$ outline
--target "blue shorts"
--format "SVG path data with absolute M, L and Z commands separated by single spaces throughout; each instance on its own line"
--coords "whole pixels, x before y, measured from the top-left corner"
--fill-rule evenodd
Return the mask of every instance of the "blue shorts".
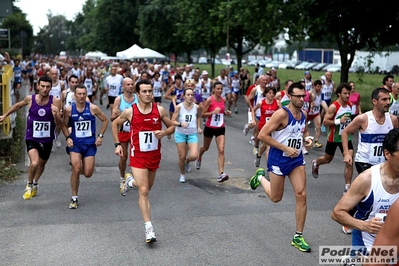
M 81 154 L 82 158 L 88 157 L 91 156 L 95 156 L 97 151 L 97 146 L 94 144 L 75 144 L 74 142 L 74 146 L 71 148 L 68 147 L 69 152 L 73 152 Z
M 175 142 L 178 143 L 198 143 L 198 135 L 196 134 L 182 134 L 175 131 L 175 136 L 174 134 Z
M 298 167 L 306 164 L 305 159 L 304 161 L 303 157 L 296 157 L 298 158 L 294 159 L 292 163 L 287 164 L 275 165 L 270 165 L 272 164 L 268 163 L 268 172 L 271 172 L 276 175 L 283 176 L 288 176 L 294 169 Z
M 322 92 L 321 99 L 321 100 L 325 102 L 327 105 L 328 106 L 330 106 L 331 102 L 331 98 L 327 100 L 324 99 L 324 95 Z

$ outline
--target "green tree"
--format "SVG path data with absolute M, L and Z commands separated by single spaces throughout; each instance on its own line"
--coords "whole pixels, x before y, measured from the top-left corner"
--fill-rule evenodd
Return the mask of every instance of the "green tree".
M 27 19 L 26 16 L 18 7 L 14 6 L 13 9 L 13 14 L 5 18 L 1 26 L 3 28 L 10 28 L 11 44 L 11 48 L 22 48 L 22 56 L 25 54 L 30 54 L 32 48 L 33 40 L 33 28 Z M 2 41 L 2 46 L 8 47 L 8 41 Z
M 315 42 L 320 41 L 328 42 L 333 46 L 337 46 L 340 52 L 341 62 L 341 82 L 347 82 L 349 70 L 355 58 L 356 51 L 361 50 L 381 51 L 391 45 L 397 45 L 399 38 L 399 6 L 392 2 L 390 5 L 387 1 L 367 2 L 360 2 L 356 0 L 328 0 L 324 1 L 302 0 L 287 0 L 284 8 L 284 12 L 289 19 L 286 20 L 290 38 L 294 40 L 305 40 L 307 37 L 311 41 Z M 389 9 L 389 14 L 381 18 L 376 18 L 376 14 L 385 14 Z
M 37 38 L 35 47 L 35 51 L 46 54 L 52 54 L 54 55 L 59 54 L 60 51 L 64 51 L 66 46 L 65 45 L 65 41 L 69 35 L 67 27 L 68 25 L 68 21 L 64 15 L 59 15 L 53 16 L 51 12 L 47 13 L 48 23 L 49 24 L 42 27 L 37 35 Z

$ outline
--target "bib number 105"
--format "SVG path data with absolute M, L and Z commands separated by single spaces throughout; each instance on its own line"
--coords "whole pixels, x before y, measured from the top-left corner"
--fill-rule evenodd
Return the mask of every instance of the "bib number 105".
M 298 150 L 301 148 L 302 143 L 302 139 L 288 139 L 287 147 L 288 146 L 294 148 Z

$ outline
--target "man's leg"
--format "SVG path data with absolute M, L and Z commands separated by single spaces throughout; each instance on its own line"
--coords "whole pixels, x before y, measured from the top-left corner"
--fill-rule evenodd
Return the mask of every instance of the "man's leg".
M 296 202 L 295 216 L 296 218 L 296 232 L 303 232 L 304 227 L 306 218 L 307 211 L 306 192 L 306 174 L 304 166 L 299 166 L 294 169 L 288 176 L 292 185 L 295 194 Z
M 72 196 L 75 197 L 79 196 L 78 195 L 78 191 L 80 182 L 80 176 L 82 168 L 82 157 L 80 153 L 74 152 L 70 152 L 70 158 L 72 166 L 72 170 L 70 179 Z

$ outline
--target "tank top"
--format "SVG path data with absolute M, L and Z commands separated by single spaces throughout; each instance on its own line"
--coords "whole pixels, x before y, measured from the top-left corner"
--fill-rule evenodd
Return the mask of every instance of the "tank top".
M 323 100 L 329 100 L 332 98 L 333 88 L 333 84 L 331 80 L 329 85 L 326 84 L 324 80 L 322 80 L 323 84 L 322 90 Z
M 378 217 L 384 219 L 388 212 L 391 206 L 399 197 L 399 193 L 393 194 L 388 193 L 384 188 L 381 179 L 380 170 L 384 163 L 378 164 L 371 167 L 371 185 L 370 190 L 368 194 L 362 201 L 357 204 L 357 211 L 355 214 L 355 218 L 360 220 L 369 221 L 372 217 Z M 366 246 L 369 251 L 374 242 L 376 234 L 372 234 L 367 232 L 364 232 L 354 229 L 352 235 L 352 246 Z
M 156 97 L 162 97 L 162 80 L 155 81 L 157 80 L 153 79 L 153 96 Z
M 196 82 L 195 85 L 194 92 L 200 94 L 202 93 L 202 84 L 201 80 L 198 80 L 197 84 Z
M 341 136 L 342 132 L 351 121 L 349 118 L 345 124 L 333 125 L 329 127 L 329 130 L 327 136 L 327 141 L 332 142 L 342 142 L 342 140 Z M 348 102 L 346 107 L 342 107 L 339 103 L 340 102 L 336 101 L 332 103 L 336 106 L 336 111 L 334 116 L 334 120 L 339 119 L 344 116 L 347 115 L 350 119 L 352 104 Z M 349 134 L 348 139 L 349 141 L 353 137 Z
M 307 112 L 309 111 L 310 103 L 310 95 L 309 91 L 305 90 L 305 94 L 304 103 L 302 107 L 302 111 L 303 109 L 306 113 Z
M 221 82 L 223 86 L 223 90 L 222 95 L 226 95 L 225 94 L 230 92 L 231 91 L 228 85 L 228 78 L 226 75 L 223 80 L 221 77 L 222 76 L 218 76 L 217 78 L 219 82 Z
M 218 106 L 220 109 L 220 110 L 219 114 L 211 114 L 213 115 L 208 117 L 205 125 L 210 128 L 217 128 L 224 127 L 224 118 L 225 106 L 224 99 L 222 96 L 219 102 L 214 99 L 214 95 L 211 96 L 211 102 L 209 106 L 208 112 L 213 112 Z
M 93 78 L 89 78 L 85 77 L 84 84 L 85 88 L 86 86 L 87 91 L 87 95 L 89 96 L 93 95 L 93 87 L 94 83 L 93 82 Z
M 187 135 L 196 134 L 197 132 L 197 105 L 193 103 L 193 108 L 190 109 L 192 110 L 187 110 L 183 103 L 179 103 L 180 109 L 178 119 L 179 124 L 180 123 L 185 122 L 189 123 L 187 128 L 180 127 L 176 127 L 176 132 Z
M 90 102 L 85 102 L 85 107 L 83 111 L 79 112 L 76 107 L 76 103 L 72 103 L 71 108 L 71 115 L 70 119 L 72 126 L 71 137 L 74 143 L 85 144 L 94 144 L 96 140 L 96 117 L 91 113 L 90 106 Z
M 53 141 L 55 128 L 54 117 L 51 110 L 51 106 L 53 102 L 53 97 L 51 94 L 49 97 L 48 103 L 42 107 L 36 103 L 36 95 L 32 95 L 32 104 L 28 111 L 27 124 L 27 129 L 25 137 L 26 140 L 33 140 L 40 143 L 48 143 Z
M 82 71 L 78 68 L 79 69 L 72 68 L 71 71 L 71 73 L 79 78 L 80 78 L 81 72 Z
M 274 112 L 278 110 L 279 107 L 276 99 L 273 99 L 273 102 L 270 104 L 267 103 L 265 98 L 264 100 L 263 98 L 261 108 L 261 113 L 259 123 L 259 128 L 262 128 L 270 119 Z
M 174 90 L 172 91 L 171 96 L 175 96 L 176 104 L 177 104 L 181 103 L 183 94 L 184 93 L 184 89 L 183 85 L 181 89 L 177 88 L 179 87 L 174 86 Z
M 238 77 L 237 79 L 233 78 L 232 79 L 231 83 L 233 92 L 239 92 L 240 90 L 240 80 Z
M 261 102 L 264 98 L 265 100 L 265 96 L 263 96 L 263 91 L 262 89 L 258 84 L 255 89 L 256 89 L 256 91 L 254 99 L 254 106 L 256 106 L 258 102 Z M 261 113 L 261 111 L 262 110 L 258 109 L 255 114 L 258 117 L 260 117 Z
M 313 106 L 309 111 L 309 115 L 316 115 L 320 113 L 321 99 L 321 92 L 318 96 L 314 90 L 313 92 L 315 96 L 315 99 L 313 101 Z
M 305 129 L 306 123 L 305 115 L 301 109 L 301 118 L 298 120 L 293 116 L 290 110 L 286 107 L 282 107 L 288 114 L 288 121 L 287 126 L 279 130 L 273 131 L 271 135 L 276 141 L 290 147 L 295 148 L 298 152 L 299 156 L 295 158 L 291 158 L 285 153 L 282 150 L 271 147 L 270 148 L 268 160 L 268 164 L 275 165 L 287 165 L 291 164 L 296 161 L 304 161 L 302 152 L 303 138 L 303 133 Z
M 286 95 L 285 91 L 281 91 L 281 97 L 280 102 L 282 106 L 287 106 L 290 102 L 290 98 L 289 100 L 287 93 Z
M 14 83 L 20 83 L 21 81 L 22 67 L 20 66 L 15 66 L 13 67 L 14 77 Z
M 206 99 L 210 97 L 211 91 L 211 80 L 208 78 L 204 85 L 206 89 L 206 93 L 203 88 L 202 91 L 202 95 L 203 99 Z M 204 81 L 202 78 L 201 83 Z
M 54 96 L 55 97 L 59 99 L 61 98 L 61 88 L 60 81 L 58 81 L 57 85 L 52 87 L 52 88 L 49 93 L 49 94 Z
M 71 104 L 76 102 L 74 95 L 74 93 L 69 89 L 67 89 L 66 93 L 65 102 L 64 108 L 65 107 L 67 107 L 73 105 Z
M 119 108 L 121 113 L 125 110 L 131 107 L 133 103 L 138 104 L 138 98 L 139 97 L 135 96 L 133 101 L 131 102 L 129 102 L 125 101 L 124 94 L 121 94 L 120 97 L 120 101 Z M 125 121 L 120 129 L 120 131 L 125 132 L 130 132 L 130 123 L 129 121 Z
M 156 103 L 152 103 L 152 109 L 150 113 L 146 114 L 142 114 L 138 108 L 137 104 L 132 104 L 133 111 L 130 131 L 132 135 L 130 145 L 131 143 L 131 157 L 146 157 L 159 156 L 161 149 L 161 141 L 156 138 L 154 132 L 156 130 L 161 130 L 162 128 L 161 116 L 160 115 Z
M 399 96 L 397 100 L 395 100 L 391 92 L 390 94 L 390 104 L 389 113 L 394 114 L 392 115 L 398 116 L 399 114 Z
M 364 132 L 358 132 L 359 138 L 357 151 L 355 157 L 355 162 L 359 162 L 366 163 L 373 165 L 384 162 L 385 160 L 382 144 L 387 133 L 394 128 L 389 113 L 385 113 L 385 121 L 383 125 L 378 124 L 373 116 L 372 111 L 368 111 L 366 114 L 368 118 L 368 126 Z
M 303 80 L 305 84 L 305 88 L 307 92 L 308 91 L 312 90 L 313 86 L 313 82 L 312 80 L 308 80 L 304 78 Z

